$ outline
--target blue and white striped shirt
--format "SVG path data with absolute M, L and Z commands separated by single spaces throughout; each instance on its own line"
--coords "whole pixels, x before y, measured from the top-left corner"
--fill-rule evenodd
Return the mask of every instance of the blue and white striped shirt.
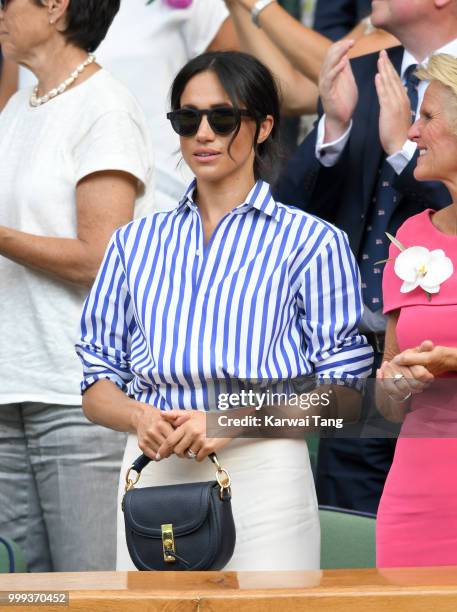
M 195 183 L 191 184 L 176 210 L 156 213 L 133 222 L 117 230 L 110 242 L 95 283 L 86 301 L 82 317 L 82 337 L 76 348 L 84 367 L 83 391 L 99 379 L 110 379 L 131 396 L 162 409 L 215 409 L 210 391 L 219 380 L 286 379 L 315 373 L 322 377 L 357 378 L 367 376 L 371 372 L 372 350 L 357 330 L 362 308 L 358 270 L 345 234 L 331 225 L 298 209 L 275 202 L 266 183 L 258 180 L 243 203 L 222 218 L 206 246 L 199 211 L 192 199 Z

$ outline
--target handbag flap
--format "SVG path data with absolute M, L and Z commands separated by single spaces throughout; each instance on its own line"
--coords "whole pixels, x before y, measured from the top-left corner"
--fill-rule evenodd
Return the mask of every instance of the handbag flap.
M 173 523 L 174 535 L 182 535 L 194 531 L 200 527 L 207 517 L 210 510 L 211 500 L 211 489 L 218 486 L 216 481 L 138 488 L 127 491 L 123 500 L 123 508 L 126 522 L 129 528 L 140 534 L 155 538 L 162 538 L 161 524 Z

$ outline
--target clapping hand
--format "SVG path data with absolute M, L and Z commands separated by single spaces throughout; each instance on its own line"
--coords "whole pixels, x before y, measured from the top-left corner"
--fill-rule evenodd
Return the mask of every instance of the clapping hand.
M 349 126 L 358 100 L 358 90 L 348 56 L 348 51 L 354 44 L 354 40 L 342 40 L 332 45 L 326 55 L 321 70 L 319 80 L 319 91 L 326 116 L 324 142 L 330 142 L 338 139 L 345 133 Z
M 388 57 L 386 51 L 381 51 L 378 61 L 378 73 L 375 78 L 375 84 L 380 106 L 379 125 L 379 133 L 382 146 L 387 155 L 391 155 L 401 150 L 407 139 L 408 131 L 411 125 L 411 111 L 410 102 L 404 86 L 399 76 Z

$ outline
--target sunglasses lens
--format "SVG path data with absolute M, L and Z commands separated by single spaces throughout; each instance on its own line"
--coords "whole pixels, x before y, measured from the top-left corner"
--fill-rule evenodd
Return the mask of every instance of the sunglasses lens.
M 209 121 L 210 125 L 214 131 L 220 134 L 228 134 L 234 131 L 238 127 L 239 118 L 236 112 L 232 109 L 226 108 L 228 109 L 218 109 L 212 110 L 209 116 Z
M 219 108 L 208 110 L 197 110 L 184 108 L 167 114 L 170 121 L 175 132 L 182 136 L 192 136 L 196 134 L 200 125 L 202 114 L 206 114 L 211 128 L 216 133 L 222 135 L 228 135 L 237 129 L 240 121 L 240 114 L 235 110 L 231 108 Z
M 173 129 L 181 136 L 191 136 L 197 132 L 200 121 L 199 114 L 189 109 L 180 109 L 182 110 L 176 111 L 172 114 L 171 121 Z

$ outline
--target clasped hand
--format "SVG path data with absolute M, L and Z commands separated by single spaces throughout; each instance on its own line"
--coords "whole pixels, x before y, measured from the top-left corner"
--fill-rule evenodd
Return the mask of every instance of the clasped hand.
M 138 422 L 137 429 L 138 444 L 143 453 L 157 462 L 174 454 L 182 458 L 190 456 L 186 453 L 189 449 L 195 454 L 197 461 L 201 461 L 209 455 L 221 448 L 230 442 L 231 438 L 206 438 L 206 413 L 198 410 L 175 410 L 164 412 L 157 409 L 144 410 L 142 417 Z
M 435 346 L 432 341 L 426 340 L 415 348 L 408 349 L 398 354 L 390 361 L 384 361 L 381 367 L 377 372 L 377 381 L 382 383 L 382 389 L 392 400 L 401 401 L 414 394 L 420 393 L 432 383 L 435 377 L 449 371 L 449 348 L 440 346 Z

